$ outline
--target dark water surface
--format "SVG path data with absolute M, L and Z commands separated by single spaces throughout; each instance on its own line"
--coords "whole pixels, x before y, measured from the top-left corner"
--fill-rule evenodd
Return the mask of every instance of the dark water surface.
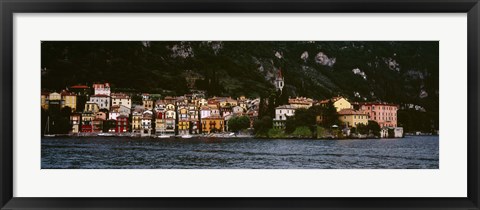
M 47 138 L 42 139 L 41 164 L 42 169 L 62 169 L 66 168 L 97 169 L 149 169 L 153 168 L 164 169 L 208 169 L 215 168 L 232 169 L 236 168 L 253 169 L 339 169 L 362 168 L 366 169 L 389 168 L 400 168 L 404 169 L 417 168 L 437 169 L 439 165 L 439 136 L 415 136 L 398 139 L 337 140 L 292 140 L 236 139 L 160 139 L 117 137 L 69 137 Z

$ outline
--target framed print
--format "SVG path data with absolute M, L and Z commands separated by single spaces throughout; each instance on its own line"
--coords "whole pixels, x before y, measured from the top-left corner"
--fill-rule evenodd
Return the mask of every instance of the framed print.
M 2 1 L 2 30 L 1 137 L 1 209 L 48 209 L 57 208 L 114 209 L 118 208 L 135 209 L 276 209 L 333 209 L 381 208 L 390 209 L 478 209 L 478 18 L 479 6 L 476 0 L 458 1 L 301 1 L 151 1 Z

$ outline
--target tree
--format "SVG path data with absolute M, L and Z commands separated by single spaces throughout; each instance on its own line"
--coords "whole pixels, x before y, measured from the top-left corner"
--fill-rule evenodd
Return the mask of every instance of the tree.
M 363 124 L 358 124 L 356 130 L 357 133 L 360 134 L 368 134 L 369 132 L 368 126 Z
M 300 126 L 299 128 L 298 126 L 292 134 L 294 136 L 300 138 L 310 138 L 312 137 L 312 133 L 309 127 L 305 126 Z
M 232 117 L 228 122 L 228 126 L 231 131 L 236 132 L 240 131 L 241 130 L 249 128 L 250 122 L 249 118 L 246 116 L 242 116 L 238 117 Z
M 367 127 L 369 132 L 370 133 L 374 135 L 375 136 L 380 136 L 380 131 L 381 129 L 379 125 L 376 121 L 369 120 L 368 123 Z
M 334 125 L 339 125 L 340 123 L 338 117 L 339 117 L 337 112 L 336 108 L 335 108 L 332 100 L 329 100 L 324 110 L 323 111 L 323 115 L 324 119 L 322 123 L 324 127 L 328 127 L 328 128 Z
M 264 116 L 263 118 L 255 120 L 254 125 L 254 132 L 257 134 L 265 134 L 267 133 L 269 129 L 273 127 L 273 123 L 272 118 L 268 116 Z

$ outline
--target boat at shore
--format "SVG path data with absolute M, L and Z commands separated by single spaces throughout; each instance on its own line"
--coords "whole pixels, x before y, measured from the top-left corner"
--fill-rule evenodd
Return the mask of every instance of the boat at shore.
M 184 139 L 188 139 L 192 138 L 192 135 L 188 134 L 187 135 L 183 135 L 180 137 Z
M 170 138 L 170 136 L 166 135 L 162 135 L 164 134 L 160 135 L 159 135 L 154 138 L 162 138 L 160 139 Z
M 46 125 L 44 133 L 44 135 L 42 136 L 47 137 L 53 137 L 57 136 L 54 134 L 50 134 L 50 119 L 48 115 Z
M 97 136 L 106 137 L 112 137 L 115 135 L 111 133 L 98 133 Z

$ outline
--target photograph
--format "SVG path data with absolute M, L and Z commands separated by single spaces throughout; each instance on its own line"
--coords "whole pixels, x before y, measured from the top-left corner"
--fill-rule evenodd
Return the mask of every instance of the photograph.
M 357 40 L 335 41 L 322 40 L 302 41 L 228 41 L 218 40 L 196 41 L 139 41 L 41 41 L 41 120 L 33 125 L 41 127 L 41 169 L 439 169 L 439 41 L 361 41 Z

